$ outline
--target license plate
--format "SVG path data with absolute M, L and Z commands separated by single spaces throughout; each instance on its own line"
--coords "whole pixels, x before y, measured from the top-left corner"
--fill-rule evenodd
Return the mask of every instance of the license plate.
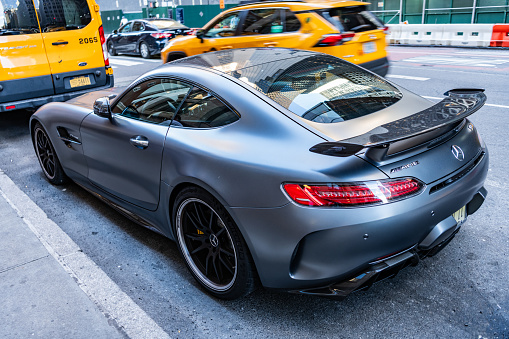
M 372 41 L 373 42 L 369 42 L 363 43 L 363 52 L 364 54 L 376 52 L 377 48 L 376 47 L 376 43 Z
M 81 77 L 76 77 L 72 79 L 70 79 L 70 86 L 71 88 L 89 85 L 91 85 L 91 82 L 89 77 L 87 76 L 79 76 Z
M 466 206 L 463 206 L 462 208 L 452 214 L 458 225 L 460 225 L 465 221 L 467 217 L 466 210 Z

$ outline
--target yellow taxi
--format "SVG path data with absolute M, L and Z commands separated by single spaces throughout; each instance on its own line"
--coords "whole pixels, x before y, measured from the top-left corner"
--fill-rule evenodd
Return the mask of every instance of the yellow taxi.
M 113 87 L 113 73 L 109 63 L 104 32 L 98 6 L 94 0 L 58 0 L 20 1 L 0 0 L 0 61 L 1 65 L 0 80 L 0 112 L 22 109 L 32 109 L 53 101 L 64 101 L 88 91 Z
M 242 4 L 221 13 L 214 18 L 193 36 L 170 40 L 161 53 L 162 62 L 169 62 L 184 57 L 219 50 L 253 47 L 277 47 L 303 49 L 330 54 L 366 68 L 382 76 L 386 75 L 389 67 L 386 49 L 385 26 L 377 17 L 366 9 L 368 3 L 356 1 L 313 1 L 292 0 L 288 1 L 267 1 Z

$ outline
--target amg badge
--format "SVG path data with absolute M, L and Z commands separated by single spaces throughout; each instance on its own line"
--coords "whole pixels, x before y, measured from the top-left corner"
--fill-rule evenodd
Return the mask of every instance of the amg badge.
M 419 162 L 418 161 L 414 161 L 410 163 L 405 165 L 394 168 L 390 170 L 390 173 L 395 173 L 408 168 L 413 167 L 419 164 Z

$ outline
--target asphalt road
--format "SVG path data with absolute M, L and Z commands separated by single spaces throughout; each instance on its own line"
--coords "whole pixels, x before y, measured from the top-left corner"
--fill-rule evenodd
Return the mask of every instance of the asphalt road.
M 131 222 L 74 184 L 54 188 L 44 179 L 31 145 L 27 126 L 30 112 L 11 112 L 0 115 L 0 167 L 96 264 L 170 336 L 178 338 L 234 337 L 265 338 L 295 337 L 352 338 L 394 337 L 401 338 L 509 338 L 509 231 L 507 217 L 509 172 L 507 139 L 509 135 L 509 52 L 505 50 L 390 47 L 392 67 L 388 78 L 412 91 L 435 100 L 442 98 L 445 91 L 455 88 L 485 88 L 488 99 L 487 105 L 470 118 L 481 131 L 490 152 L 490 169 L 486 183 L 488 199 L 480 210 L 469 218 L 453 241 L 439 254 L 401 272 L 396 278 L 378 283 L 366 292 L 355 293 L 342 302 L 322 298 L 276 293 L 261 289 L 243 299 L 227 302 L 214 299 L 202 292 L 187 270 L 174 243 Z M 160 60 L 120 56 L 111 58 L 117 85 L 124 86 L 143 72 L 159 65 Z

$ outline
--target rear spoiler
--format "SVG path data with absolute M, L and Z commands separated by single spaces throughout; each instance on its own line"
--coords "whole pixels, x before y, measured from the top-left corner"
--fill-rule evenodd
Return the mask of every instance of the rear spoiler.
M 448 96 L 438 103 L 424 110 L 409 116 L 380 126 L 364 134 L 351 138 L 335 142 L 326 142 L 318 144 L 310 148 L 311 152 L 327 155 L 341 157 L 347 157 L 355 154 L 365 148 L 384 147 L 391 143 L 420 135 L 462 120 L 480 109 L 486 101 L 486 96 L 483 89 L 453 89 L 443 94 Z

